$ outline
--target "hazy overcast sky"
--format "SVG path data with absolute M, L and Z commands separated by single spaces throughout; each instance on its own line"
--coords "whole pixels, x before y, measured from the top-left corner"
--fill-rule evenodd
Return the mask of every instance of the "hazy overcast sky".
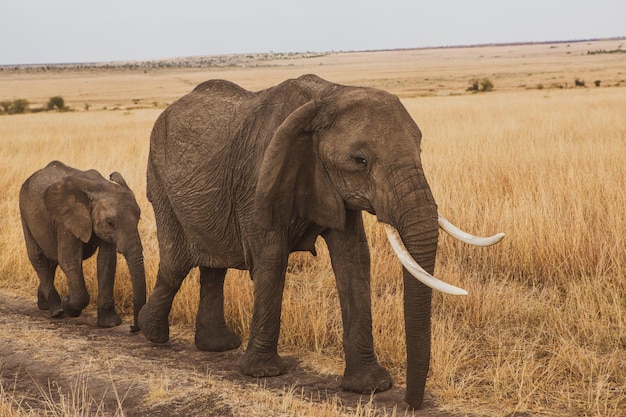
M 0 7 L 0 26 L 2 33 L 0 44 L 0 64 L 101 62 L 123 60 L 141 60 L 187 56 L 236 53 L 330 51 L 364 50 L 489 43 L 570 40 L 620 36 L 626 35 L 626 0 L 388 0 L 318 0 L 314 1 L 272 0 L 5 0 Z

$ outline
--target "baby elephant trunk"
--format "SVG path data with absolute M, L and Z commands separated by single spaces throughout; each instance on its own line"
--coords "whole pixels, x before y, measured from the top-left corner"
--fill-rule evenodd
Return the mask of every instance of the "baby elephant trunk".
M 137 318 L 140 310 L 146 302 L 146 285 L 143 252 L 141 243 L 138 238 L 131 247 L 131 249 L 123 253 L 129 269 L 133 290 L 134 322 L 131 326 L 131 331 L 136 333 L 139 329 Z

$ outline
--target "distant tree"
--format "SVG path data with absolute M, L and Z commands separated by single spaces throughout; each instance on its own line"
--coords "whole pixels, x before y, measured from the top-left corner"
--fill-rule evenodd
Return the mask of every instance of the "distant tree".
M 577 78 L 575 80 L 575 86 L 585 87 L 585 81 L 583 80 L 579 80 L 581 79 Z
M 594 83 L 596 87 L 600 87 L 601 81 L 602 80 L 595 80 Z

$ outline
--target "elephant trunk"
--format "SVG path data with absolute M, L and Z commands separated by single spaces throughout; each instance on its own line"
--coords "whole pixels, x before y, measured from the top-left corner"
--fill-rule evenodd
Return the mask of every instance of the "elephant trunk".
M 423 402 L 425 385 L 430 363 L 431 335 L 431 303 L 432 289 L 416 279 L 407 269 L 403 267 L 404 295 L 404 312 L 407 355 L 406 400 L 409 405 L 414 408 L 419 408 Z M 437 212 L 435 204 L 415 210 L 415 221 L 399 226 L 399 230 L 402 241 L 413 259 L 427 272 L 432 275 L 434 271 L 438 237 Z
M 395 182 L 398 186 L 384 190 L 387 198 L 377 211 L 378 220 L 384 223 L 391 243 L 397 253 L 400 246 L 404 253 L 398 255 L 403 264 L 404 296 L 404 312 L 407 350 L 406 401 L 412 408 L 419 408 L 423 402 L 426 379 L 429 369 L 431 342 L 431 305 L 432 289 L 440 285 L 444 288 L 449 285 L 432 277 L 434 270 L 439 232 L 437 206 L 421 169 L 417 173 L 394 172 L 396 178 L 405 180 Z M 414 276 L 417 270 L 421 270 L 425 279 L 418 281 Z
M 419 408 L 423 403 L 425 383 L 429 368 L 431 344 L 431 307 L 432 289 L 455 295 L 466 295 L 467 291 L 439 280 L 433 276 L 439 235 L 439 227 L 457 239 L 472 245 L 487 246 L 497 243 L 505 236 L 501 233 L 488 237 L 478 237 L 463 231 L 438 214 L 437 207 L 423 172 L 419 159 L 413 164 L 405 164 L 389 165 L 375 174 L 379 178 L 380 194 L 376 195 L 374 206 L 378 220 L 383 223 L 391 245 L 403 265 L 404 297 L 404 311 L 407 354 L 406 401 L 412 408 Z
M 407 353 L 407 369 L 405 401 L 412 407 L 416 409 L 421 407 L 424 397 L 425 385 L 430 363 L 431 335 L 431 320 L 430 316 L 431 306 L 431 296 L 432 290 L 414 279 L 408 272 L 404 271 L 404 307 Z
M 131 279 L 133 290 L 134 322 L 131 326 L 131 331 L 135 332 L 139 330 L 138 321 L 138 313 L 146 302 L 146 285 L 144 264 L 143 249 L 138 236 L 130 246 L 132 249 L 122 252 L 127 262 Z

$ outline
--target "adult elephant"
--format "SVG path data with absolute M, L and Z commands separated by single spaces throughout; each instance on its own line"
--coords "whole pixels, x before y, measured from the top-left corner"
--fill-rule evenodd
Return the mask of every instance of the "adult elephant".
M 146 299 L 146 288 L 142 246 L 138 230 L 140 211 L 133 193 L 119 172 L 112 173 L 109 182 L 94 170 L 82 171 L 69 167 L 58 161 L 54 161 L 29 177 L 22 186 L 19 197 L 20 211 L 28 256 L 40 280 L 38 291 L 38 305 L 41 310 L 49 310 L 51 317 L 59 317 L 65 314 L 74 317 L 79 316 L 89 302 L 90 297 L 85 285 L 82 267 L 82 261 L 92 256 L 98 248 L 97 268 L 98 288 L 97 305 L 98 311 L 97 326 L 102 327 L 118 326 L 122 321 L 114 306 L 114 283 L 118 251 L 124 256 L 128 265 L 133 287 L 135 320 L 130 330 L 138 331 L 137 316 Z M 61 300 L 54 284 L 55 272 L 58 265 L 66 274 L 70 294 Z
M 196 323 L 195 343 L 201 350 L 220 351 L 238 347 L 241 340 L 226 327 L 223 310 L 223 285 L 226 268 L 248 269 L 254 282 L 254 303 L 249 342 L 240 364 L 243 373 L 253 376 L 274 376 L 286 371 L 277 351 L 284 280 L 289 252 L 301 250 L 315 253 L 314 242 L 321 235 L 328 245 L 341 305 L 346 366 L 342 382 L 344 389 L 361 393 L 386 390 L 393 384 L 387 371 L 377 363 L 373 345 L 370 294 L 370 257 L 360 211 L 366 210 L 388 226 L 394 247 L 401 251 L 404 266 L 405 312 L 407 343 L 407 402 L 414 407 L 421 406 L 430 353 L 431 286 L 453 293 L 465 293 L 432 277 L 438 238 L 438 212 L 420 162 L 421 132 L 397 97 L 380 90 L 336 85 L 311 74 L 259 92 L 250 92 L 221 79 L 204 82 L 162 112 L 153 129 L 147 171 L 148 196 L 155 210 L 161 261 L 154 290 L 139 316 L 140 327 L 150 342 L 166 342 L 169 337 L 168 315 L 175 295 L 191 267 L 200 266 L 200 300 Z M 420 283 L 407 270 L 417 274 Z

